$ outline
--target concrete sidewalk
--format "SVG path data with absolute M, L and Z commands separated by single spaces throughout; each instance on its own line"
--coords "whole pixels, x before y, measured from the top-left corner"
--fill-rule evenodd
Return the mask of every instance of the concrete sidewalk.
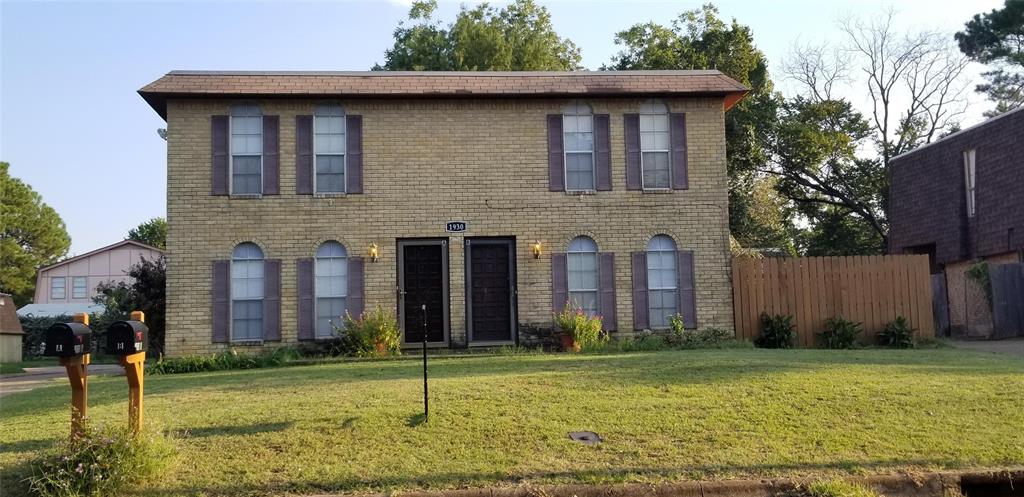
M 33 389 L 58 383 L 62 380 L 67 384 L 65 367 L 60 366 L 42 367 L 26 368 L 24 373 L 0 375 L 0 398 L 14 393 L 28 391 Z M 88 372 L 90 376 L 102 376 L 123 375 L 125 370 L 119 365 L 111 364 L 88 365 Z

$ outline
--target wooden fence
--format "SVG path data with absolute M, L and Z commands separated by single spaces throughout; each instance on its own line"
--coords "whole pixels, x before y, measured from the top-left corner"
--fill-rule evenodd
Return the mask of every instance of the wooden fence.
M 809 347 L 816 345 L 816 335 L 824 329 L 826 319 L 839 315 L 863 325 L 861 343 L 872 343 L 885 324 L 899 316 L 905 317 L 918 336 L 933 337 L 934 329 L 928 255 L 899 255 L 891 256 L 812 257 L 802 258 L 733 258 L 733 285 L 735 325 L 738 339 L 755 340 L 761 329 L 760 314 L 792 314 L 799 346 Z

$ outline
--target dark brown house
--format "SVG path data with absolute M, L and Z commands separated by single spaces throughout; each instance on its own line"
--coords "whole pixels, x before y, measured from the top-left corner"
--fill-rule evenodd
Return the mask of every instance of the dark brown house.
M 1024 333 L 1024 275 L 1021 262 L 1024 249 L 1024 111 L 1022 107 L 953 134 L 892 159 L 890 171 L 890 253 L 928 253 L 932 262 L 937 330 L 978 337 L 1005 337 Z

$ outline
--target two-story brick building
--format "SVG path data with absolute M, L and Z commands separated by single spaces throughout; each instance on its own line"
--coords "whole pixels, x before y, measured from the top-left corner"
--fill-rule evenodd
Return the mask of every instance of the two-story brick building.
M 548 73 L 228 72 L 173 71 L 139 91 L 168 124 L 167 353 L 173 355 L 204 353 L 231 345 L 277 346 L 329 336 L 338 316 L 378 305 L 397 310 L 407 344 L 420 340 L 425 306 L 429 342 L 454 347 L 516 343 L 525 324 L 551 327 L 552 313 L 569 299 L 604 317 L 605 328 L 622 337 L 640 329 L 666 327 L 668 316 L 681 312 L 688 326 L 732 329 L 724 113 L 745 94 L 746 88 L 716 71 L 587 72 Z
M 984 288 L 986 276 L 971 278 L 969 271 L 992 270 L 991 266 L 1020 263 L 1024 248 L 1024 108 L 1019 108 L 891 159 L 889 247 L 892 253 L 928 253 L 932 262 L 937 328 L 951 329 L 952 333 L 979 337 L 1015 335 L 1024 321 L 1024 280 L 994 286 L 995 295 Z M 1009 271 L 1018 269 L 1003 267 L 1007 278 L 1013 278 Z M 1011 289 L 1019 285 L 1020 293 Z

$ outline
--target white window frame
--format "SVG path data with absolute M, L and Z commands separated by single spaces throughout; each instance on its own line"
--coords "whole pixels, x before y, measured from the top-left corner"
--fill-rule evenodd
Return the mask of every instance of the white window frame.
M 578 293 L 585 292 L 594 294 L 595 309 L 592 315 L 595 315 L 600 312 L 600 272 L 599 247 L 596 242 L 590 236 L 579 236 L 573 238 L 568 245 L 566 253 L 566 288 L 567 298 L 570 303 L 575 306 L 572 296 L 574 292 Z M 571 262 L 573 257 L 592 253 L 594 262 L 594 280 L 596 287 L 591 289 L 587 288 L 572 288 L 571 279 L 569 276 L 571 272 Z M 584 240 L 592 244 L 593 251 L 587 250 L 575 250 L 573 246 L 577 240 Z
M 652 291 L 666 291 L 670 290 L 675 292 L 675 314 L 680 314 L 678 281 L 680 268 L 678 262 L 678 247 L 674 240 L 668 235 L 660 234 L 651 238 L 647 244 L 646 251 L 648 263 L 647 273 L 648 285 L 648 294 Z M 662 254 L 667 253 L 672 254 L 675 268 L 671 286 L 666 286 L 656 287 L 651 285 L 650 270 L 650 262 L 652 253 Z M 654 326 L 652 302 L 648 298 L 648 323 L 650 323 L 651 329 L 667 329 L 671 326 L 668 320 L 664 326 Z M 657 248 L 651 249 L 654 242 L 661 239 L 668 240 L 671 244 L 672 250 L 666 250 L 662 248 Z
M 596 170 L 596 144 L 594 126 L 593 112 L 589 105 L 581 101 L 574 101 L 563 109 L 562 118 L 563 166 L 563 181 L 566 192 L 596 192 L 597 185 Z M 589 151 L 583 150 L 570 150 L 565 146 L 566 142 L 565 138 L 566 132 L 565 117 L 569 115 L 578 117 L 583 116 L 589 117 L 591 124 L 591 148 Z M 590 152 L 591 162 L 590 168 L 593 188 L 587 189 L 578 189 L 570 188 L 568 183 L 568 158 L 569 154 L 574 154 L 587 153 Z M 580 111 L 585 109 L 586 113 Z
M 266 254 L 262 247 L 253 242 L 241 242 L 232 249 L 232 253 L 230 261 L 229 274 L 229 341 L 232 343 L 258 343 L 263 341 L 264 337 L 258 338 L 236 338 L 234 333 L 235 329 L 235 322 L 233 310 L 236 300 L 252 301 L 257 301 L 261 302 L 261 308 L 266 297 L 265 292 L 261 291 L 261 298 L 236 298 L 235 294 L 234 279 L 234 264 L 238 261 L 259 261 L 263 264 L 263 276 L 260 278 L 264 286 L 266 275 L 265 270 Z M 242 259 L 236 258 L 235 252 L 240 246 L 249 244 L 253 245 L 259 249 L 261 258 L 257 259 Z M 266 316 L 263 316 L 261 311 L 261 327 Z
M 240 103 L 232 106 L 229 116 L 228 136 L 229 160 L 229 169 L 228 174 L 230 196 L 251 197 L 261 197 L 263 193 L 264 172 L 263 141 L 264 137 L 263 128 L 263 118 L 262 109 L 257 103 Z M 233 138 L 234 122 L 236 109 L 243 106 L 250 106 L 255 107 L 259 112 L 261 145 L 259 154 L 248 153 L 236 155 L 250 157 L 258 156 L 260 160 L 260 176 L 259 183 L 260 187 L 258 193 L 236 193 L 234 187 L 234 163 L 235 153 L 233 145 Z M 257 116 L 242 115 L 236 117 L 255 117 Z
M 67 292 L 66 277 L 50 277 L 50 300 L 63 300 L 67 299 Z M 53 294 L 56 289 L 55 283 L 58 281 L 62 282 L 61 283 L 60 287 L 61 293 L 60 297 Z
M 964 176 L 966 197 L 967 217 L 972 219 L 976 214 L 976 150 L 972 148 L 963 151 Z
M 650 100 L 641 105 L 638 120 L 640 148 L 641 180 L 641 189 L 652 191 L 668 191 L 672 189 L 672 183 L 671 124 L 667 105 L 660 101 L 656 100 Z M 668 140 L 669 148 L 665 149 L 657 149 L 645 150 L 643 147 L 643 133 L 641 124 L 644 115 L 651 116 L 664 116 L 668 122 Z M 668 171 L 668 185 L 664 187 L 648 187 L 645 182 L 644 165 L 644 158 L 645 152 L 665 153 L 667 157 Z M 658 105 L 664 111 L 659 111 L 654 108 Z
M 88 281 L 88 277 L 82 276 L 72 277 L 72 299 L 84 299 L 88 298 L 89 294 Z M 77 292 L 78 288 L 76 283 L 80 281 L 84 281 L 84 284 L 82 288 L 82 294 L 80 297 Z
M 348 173 L 347 164 L 348 153 L 347 146 L 348 129 L 347 128 L 347 115 L 344 107 L 338 104 L 321 104 L 315 108 L 313 118 L 313 136 L 312 140 L 313 162 L 313 168 L 312 172 L 313 180 L 313 191 L 315 196 L 326 196 L 343 195 L 347 194 Z M 329 153 L 321 154 L 317 153 L 316 144 L 317 128 L 316 124 L 318 117 L 341 117 L 344 130 L 342 134 L 346 142 L 344 153 Z M 341 191 L 320 192 L 317 183 L 317 158 L 319 155 L 330 156 L 341 156 L 343 165 L 343 174 L 344 180 Z M 329 107 L 336 107 L 341 110 L 341 115 L 325 114 L 321 115 L 320 110 Z
M 319 331 L 319 314 L 320 298 L 343 298 L 345 302 L 345 306 L 347 309 L 348 301 L 348 276 L 347 265 L 345 271 L 345 284 L 342 290 L 342 295 L 319 295 L 317 291 L 317 274 L 321 259 L 341 259 L 346 266 L 348 262 L 348 257 L 347 248 L 340 242 L 334 240 L 330 240 L 322 243 L 317 249 L 314 259 L 313 284 L 314 288 L 313 296 L 314 304 L 314 339 L 325 339 L 333 337 L 333 328 L 331 333 L 327 335 L 321 335 Z M 330 243 L 337 243 L 342 249 L 344 255 L 340 257 L 335 256 L 321 257 L 319 254 L 320 249 Z

